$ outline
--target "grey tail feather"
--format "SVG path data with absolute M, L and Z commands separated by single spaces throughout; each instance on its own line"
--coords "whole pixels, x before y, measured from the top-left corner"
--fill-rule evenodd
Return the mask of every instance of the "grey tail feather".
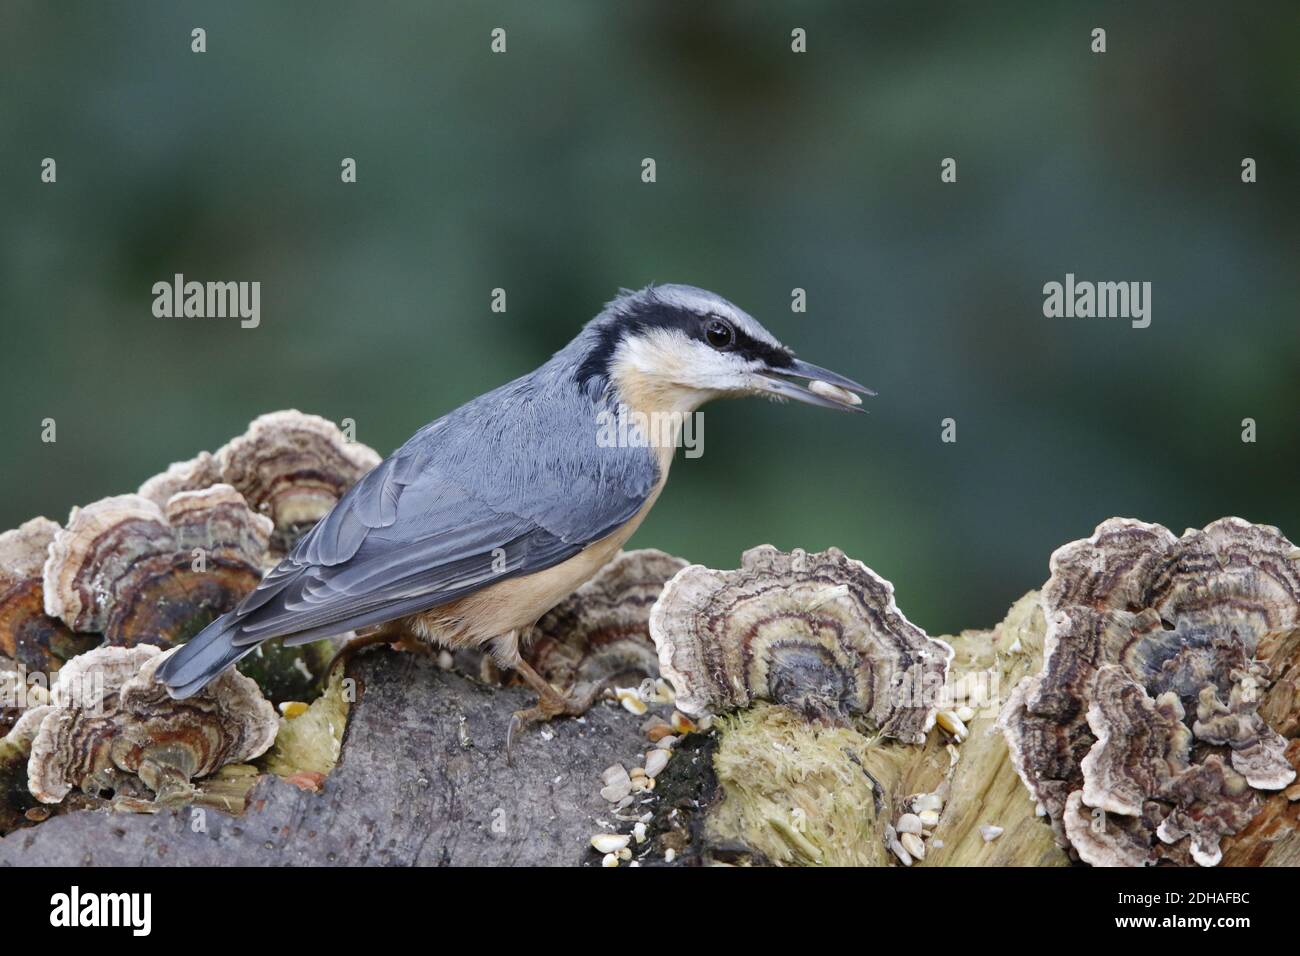
M 239 622 L 229 613 L 214 621 L 201 632 L 181 647 L 159 666 L 156 676 L 165 684 L 171 697 L 175 699 L 183 699 L 193 696 L 225 670 L 254 649 L 256 642 L 237 647 L 233 640 L 239 629 Z

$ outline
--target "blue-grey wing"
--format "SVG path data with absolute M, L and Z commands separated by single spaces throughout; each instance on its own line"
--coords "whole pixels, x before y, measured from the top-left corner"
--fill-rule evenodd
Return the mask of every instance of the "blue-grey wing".
M 592 436 L 556 428 L 474 427 L 463 420 L 443 419 L 425 429 L 355 485 L 233 612 L 240 624 L 232 642 L 238 647 L 289 634 L 295 643 L 404 616 L 445 604 L 498 581 L 551 568 L 619 529 L 645 505 L 659 475 L 653 458 L 644 448 L 600 448 Z
M 563 352 L 536 372 L 481 397 L 429 425 L 358 482 L 235 609 L 219 618 L 160 666 L 158 674 L 175 697 L 189 696 L 264 640 L 283 636 L 295 644 L 395 619 L 446 604 L 495 582 L 551 568 L 619 529 L 645 506 L 661 477 L 655 457 L 647 448 L 612 446 L 598 438 L 596 400 L 573 389 L 574 357 Z

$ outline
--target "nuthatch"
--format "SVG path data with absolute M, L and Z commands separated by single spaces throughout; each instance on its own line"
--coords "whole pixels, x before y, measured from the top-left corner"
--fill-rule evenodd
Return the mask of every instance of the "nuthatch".
M 663 489 L 679 434 L 659 435 L 657 441 L 609 442 L 598 437 L 610 418 L 678 422 L 711 398 L 756 395 L 858 411 L 856 393 L 875 394 L 850 379 L 798 359 L 747 313 L 715 294 L 685 285 L 662 285 L 620 295 L 539 369 L 472 400 L 426 426 L 350 489 L 248 596 L 173 654 L 156 672 L 175 698 L 189 697 L 268 638 L 295 645 L 378 624 L 382 639 L 488 647 L 499 664 L 515 670 L 539 695 L 538 705 L 516 715 L 513 724 L 581 711 L 521 658 L 518 637 L 610 560 L 637 528 Z

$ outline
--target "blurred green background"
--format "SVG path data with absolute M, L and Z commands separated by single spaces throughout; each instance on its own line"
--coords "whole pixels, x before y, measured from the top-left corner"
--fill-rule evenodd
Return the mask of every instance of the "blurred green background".
M 1050 551 L 1116 514 L 1163 522 L 1177 531 L 1232 513 L 1300 535 L 1297 277 L 1300 132 L 1300 7 L 1294 3 L 1048 4 L 545 2 L 218 4 L 8 0 L 0 17 L 0 437 L 4 437 L 0 528 L 133 488 L 171 462 L 220 445 L 261 412 L 291 407 L 357 423 L 357 437 L 386 455 L 422 423 L 541 362 L 620 288 L 674 280 L 704 286 L 738 302 L 802 355 L 879 388 L 868 417 L 743 401 L 709 406 L 702 459 L 679 460 L 665 495 L 634 541 L 726 568 L 751 544 L 843 548 L 895 583 L 901 608 L 933 633 L 994 623 L 1014 598 L 1045 580 Z M 1152 327 L 1134 331 L 1125 320 L 1045 319 L 1041 287 L 1069 271 L 1081 279 L 1153 282 Z M 153 318 L 151 286 L 180 272 L 196 280 L 259 280 L 263 323 Z M 958 183 L 940 183 L 940 159 L 958 159 Z M 1092 27 L 1108 29 L 1108 53 L 1089 52 Z M 38 181 L 43 157 L 58 160 L 57 185 Z M 359 182 L 340 183 L 342 157 L 357 158 Z M 1258 160 L 1259 183 L 1240 182 L 1242 157 Z M 640 182 L 641 158 L 657 159 L 658 183 Z M 790 312 L 791 288 L 807 289 L 808 313 Z M 489 32 L 507 29 L 508 53 L 489 52 Z M 189 52 L 193 27 L 207 29 L 208 53 Z M 940 443 L 942 418 L 956 418 L 958 443 Z M 489 311 L 492 288 L 507 289 L 508 312 Z M 808 53 L 790 52 L 792 28 L 807 30 Z M 57 419 L 57 444 L 40 442 L 43 418 Z M 1240 441 L 1244 417 L 1257 419 L 1258 442 Z

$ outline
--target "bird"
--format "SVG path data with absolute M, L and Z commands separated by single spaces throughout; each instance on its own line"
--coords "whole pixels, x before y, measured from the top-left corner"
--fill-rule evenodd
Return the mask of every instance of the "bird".
M 842 375 L 801 360 L 745 311 L 720 296 L 690 285 L 653 284 L 637 291 L 623 290 L 542 366 L 422 426 L 409 440 L 355 483 L 234 608 L 220 616 L 165 660 L 156 673 L 173 698 L 187 699 L 265 641 L 276 639 L 295 645 L 371 628 L 358 642 L 386 641 L 409 647 L 478 647 L 488 651 L 500 667 L 514 670 L 538 695 L 537 705 L 513 714 L 506 742 L 526 723 L 580 713 L 591 702 L 571 700 L 534 670 L 522 656 L 520 642 L 534 624 L 615 556 L 656 503 L 667 479 L 685 417 L 713 398 L 756 396 L 861 412 L 859 395 L 875 392 Z M 610 441 L 614 420 L 632 423 L 622 440 Z M 651 420 L 672 423 L 667 429 L 645 429 Z

